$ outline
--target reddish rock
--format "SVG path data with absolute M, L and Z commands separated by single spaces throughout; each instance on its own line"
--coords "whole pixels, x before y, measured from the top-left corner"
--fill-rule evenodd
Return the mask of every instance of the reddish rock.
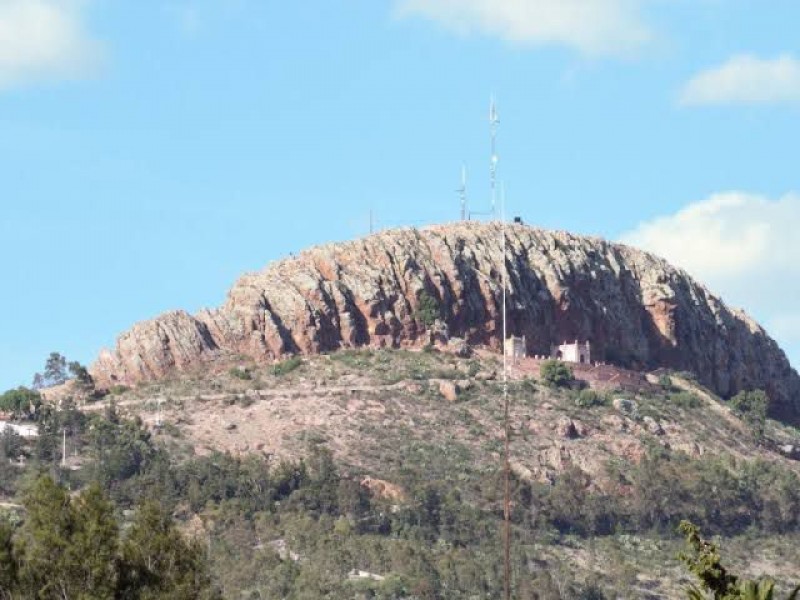
M 312 353 L 367 345 L 423 346 L 430 337 L 415 315 L 422 290 L 437 300 L 449 335 L 499 350 L 502 261 L 499 224 L 470 222 L 416 229 L 390 230 L 353 242 L 318 246 L 241 278 L 230 291 L 224 306 L 193 315 L 176 311 L 137 325 L 119 338 L 115 350 L 103 352 L 90 371 L 100 385 L 131 384 L 198 367 L 217 357 L 247 356 L 264 364 L 292 353 Z M 798 421 L 800 414 L 800 379 L 777 344 L 748 316 L 731 308 L 689 276 L 650 254 L 594 238 L 508 225 L 509 333 L 526 337 L 529 355 L 549 355 L 551 345 L 566 340 L 591 340 L 594 358 L 638 368 L 665 367 L 695 372 L 702 383 L 724 397 L 744 389 L 765 388 L 772 399 L 772 416 Z

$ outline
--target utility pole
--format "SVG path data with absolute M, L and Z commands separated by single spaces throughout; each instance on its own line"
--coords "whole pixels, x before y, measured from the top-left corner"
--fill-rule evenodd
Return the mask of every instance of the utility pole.
M 161 428 L 162 424 L 162 406 L 163 398 L 159 397 L 157 400 L 157 409 L 156 424 L 156 428 Z
M 467 175 L 466 166 L 462 164 L 461 185 L 456 191 L 459 195 L 460 199 L 461 213 L 461 220 L 464 221 L 469 220 L 469 217 L 467 207 Z
M 491 133 L 491 146 L 490 169 L 491 201 L 491 211 L 493 219 L 497 217 L 496 199 L 496 180 L 498 160 L 496 145 L 497 137 L 497 131 L 499 123 L 499 118 L 495 101 L 494 96 L 492 96 L 490 101 L 489 118 Z
M 505 212 L 505 188 L 502 184 L 501 191 L 501 224 L 502 272 L 502 329 L 503 341 L 502 345 L 503 357 L 503 388 L 504 432 L 504 567 L 504 600 L 511 600 L 511 529 L 510 452 L 510 413 L 508 389 L 508 353 L 506 348 L 507 336 L 507 293 L 508 275 L 506 255 L 507 242 Z

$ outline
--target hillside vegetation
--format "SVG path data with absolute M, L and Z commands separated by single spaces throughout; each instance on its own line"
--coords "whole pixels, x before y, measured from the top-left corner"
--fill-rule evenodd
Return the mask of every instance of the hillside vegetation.
M 116 390 L 102 400 L 85 401 L 67 385 L 61 392 L 61 411 L 45 405 L 37 414 L 40 437 L 31 443 L 3 433 L 0 483 L 9 503 L 17 502 L 30 479 L 43 472 L 76 491 L 94 484 L 113 501 L 124 529 L 134 513 L 126 512 L 154 498 L 205 551 L 213 584 L 224 598 L 497 598 L 502 588 L 500 556 L 502 421 L 497 358 L 490 355 L 462 358 L 440 352 L 364 350 L 292 360 L 267 367 L 240 360 L 197 375 Z M 522 361 L 511 371 L 515 598 L 679 598 L 690 580 L 677 557 L 682 544 L 676 528 L 686 518 L 720 540 L 732 567 L 750 577 L 770 573 L 785 596 L 800 564 L 800 464 L 789 457 L 800 441 L 797 430 L 763 418 L 757 396 L 726 404 L 685 376 L 663 372 L 623 391 L 607 380 L 583 384 L 534 361 Z M 62 431 L 67 430 L 67 465 L 61 465 Z M 27 511 L 11 508 L 12 522 L 25 522 Z M 640 381 L 633 375 L 619 370 L 616 381 Z

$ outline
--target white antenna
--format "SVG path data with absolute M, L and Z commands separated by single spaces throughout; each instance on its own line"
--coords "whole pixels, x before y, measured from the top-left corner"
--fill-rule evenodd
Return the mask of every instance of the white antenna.
M 489 117 L 491 132 L 491 147 L 490 170 L 491 194 L 491 209 L 492 217 L 496 218 L 497 214 L 496 207 L 496 179 L 498 159 L 496 148 L 497 131 L 499 123 L 499 118 L 494 97 L 492 94 L 490 101 Z
M 467 173 L 466 166 L 462 164 L 462 169 L 461 186 L 456 190 L 460 197 L 461 205 L 461 220 L 463 221 L 468 220 L 469 217 L 467 207 Z
M 62 438 L 62 468 L 66 468 L 66 428 L 63 428 L 62 433 L 63 437 Z

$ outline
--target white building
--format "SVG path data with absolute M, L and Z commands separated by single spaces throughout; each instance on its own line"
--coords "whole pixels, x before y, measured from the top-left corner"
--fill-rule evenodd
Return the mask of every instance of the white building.
M 505 353 L 507 357 L 515 359 L 525 358 L 527 357 L 526 342 L 525 336 L 520 337 L 512 336 L 505 340 Z
M 582 343 L 576 340 L 574 343 L 565 343 L 557 347 L 554 347 L 551 354 L 552 358 L 571 363 L 587 364 L 591 364 L 591 346 L 589 341 Z
M 36 424 L 26 423 L 18 424 L 0 420 L 0 432 L 10 429 L 15 433 L 20 436 L 27 439 L 38 437 L 38 428 Z

